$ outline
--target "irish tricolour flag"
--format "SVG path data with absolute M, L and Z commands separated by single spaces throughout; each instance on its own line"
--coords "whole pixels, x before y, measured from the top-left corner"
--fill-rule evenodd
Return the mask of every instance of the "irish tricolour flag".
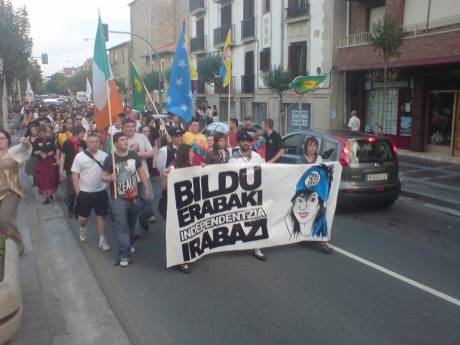
M 96 37 L 94 49 L 94 53 L 92 66 L 93 74 L 93 89 L 94 111 L 96 126 L 98 130 L 108 127 L 110 123 L 110 113 L 113 120 L 114 121 L 123 110 L 121 101 L 107 56 L 104 34 L 101 18 L 99 17 Z

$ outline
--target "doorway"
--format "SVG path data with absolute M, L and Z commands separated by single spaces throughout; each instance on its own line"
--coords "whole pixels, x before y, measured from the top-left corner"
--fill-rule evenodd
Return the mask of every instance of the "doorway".
M 456 132 L 455 119 L 456 112 L 457 96 L 460 92 L 452 91 L 431 91 L 429 94 L 427 132 L 426 138 L 427 150 L 425 151 L 447 156 L 452 155 L 452 149 L 455 147 L 454 142 L 454 134 L 460 132 Z M 459 122 L 458 116 L 456 122 Z

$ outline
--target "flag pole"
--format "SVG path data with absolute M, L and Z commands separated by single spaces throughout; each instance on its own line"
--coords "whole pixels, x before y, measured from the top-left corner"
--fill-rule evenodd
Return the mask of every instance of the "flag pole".
M 168 139 L 170 137 L 169 134 L 166 129 L 166 126 L 162 118 L 161 117 L 157 108 L 144 82 L 143 79 L 140 78 L 141 81 L 145 91 L 148 96 L 149 99 L 153 106 L 153 107 L 157 114 L 161 124 L 165 129 L 165 132 Z M 131 62 L 137 73 L 139 75 L 138 69 L 133 60 L 131 60 Z
M 113 173 L 117 174 L 116 173 L 115 162 L 114 143 L 113 139 L 112 120 L 112 112 L 110 98 L 109 82 L 110 81 L 106 80 L 106 86 L 107 96 L 109 115 L 109 125 L 111 141 L 111 153 L 112 163 Z M 117 199 L 118 197 L 117 192 L 116 181 L 113 181 L 114 194 L 114 198 Z

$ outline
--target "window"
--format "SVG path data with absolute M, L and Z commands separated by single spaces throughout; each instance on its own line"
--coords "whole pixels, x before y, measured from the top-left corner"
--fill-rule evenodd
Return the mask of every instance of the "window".
M 163 59 L 161 59 L 160 62 L 160 71 L 163 72 L 166 70 L 166 61 Z
M 117 55 L 115 51 L 113 53 L 113 63 L 116 63 L 117 61 Z
M 310 113 L 311 103 L 301 103 L 301 108 L 299 111 L 299 104 L 294 105 L 289 108 L 287 116 L 288 120 L 288 132 L 292 132 L 298 130 L 305 130 L 310 128 Z
M 261 124 L 266 120 L 267 116 L 267 103 L 253 103 L 254 107 L 255 119 L 256 124 Z
M 288 67 L 294 77 L 302 75 L 307 75 L 308 73 L 306 68 L 307 58 L 307 42 L 299 42 L 290 44 L 288 54 Z
M 244 19 L 253 18 L 254 16 L 254 0 L 245 0 L 243 4 L 243 17 Z
M 221 8 L 221 27 L 230 27 L 232 22 L 231 11 L 231 6 L 230 4 Z M 226 36 L 226 33 L 225 34 Z
M 265 14 L 269 12 L 270 12 L 270 0 L 263 0 L 263 14 Z
M 303 134 L 296 134 L 288 136 L 284 139 L 283 144 L 285 152 L 285 154 L 289 154 L 296 155 L 300 154 L 301 148 L 303 144 L 304 136 Z
M 384 108 L 384 103 L 386 103 L 385 110 L 383 128 L 383 133 L 391 135 L 396 135 L 397 129 L 397 119 L 398 97 L 398 89 L 394 88 L 388 88 L 385 101 L 382 89 L 371 90 L 367 92 L 367 111 L 365 132 L 379 133 L 381 129 L 381 119 Z
M 268 72 L 271 68 L 271 49 L 269 48 L 264 48 L 260 53 L 260 70 L 264 72 Z
M 126 63 L 125 62 L 124 53 L 124 49 L 122 49 L 122 64 Z
M 196 37 L 203 37 L 204 35 L 204 18 L 201 18 L 196 21 Z
M 326 139 L 324 139 L 320 152 L 321 157 L 326 161 L 333 161 L 338 160 L 339 157 L 337 157 L 338 149 L 338 143 L 334 141 Z

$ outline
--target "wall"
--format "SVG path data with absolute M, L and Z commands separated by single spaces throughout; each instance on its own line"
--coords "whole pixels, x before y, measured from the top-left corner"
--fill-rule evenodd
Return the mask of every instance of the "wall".
M 411 66 L 427 64 L 433 64 L 460 61 L 460 30 L 451 32 L 433 34 L 412 38 L 406 38 L 401 48 L 401 55 L 399 59 L 391 64 L 393 67 L 404 66 Z M 372 47 L 368 45 L 354 47 L 337 49 L 337 65 L 340 70 L 355 70 L 381 67 L 374 51 Z

